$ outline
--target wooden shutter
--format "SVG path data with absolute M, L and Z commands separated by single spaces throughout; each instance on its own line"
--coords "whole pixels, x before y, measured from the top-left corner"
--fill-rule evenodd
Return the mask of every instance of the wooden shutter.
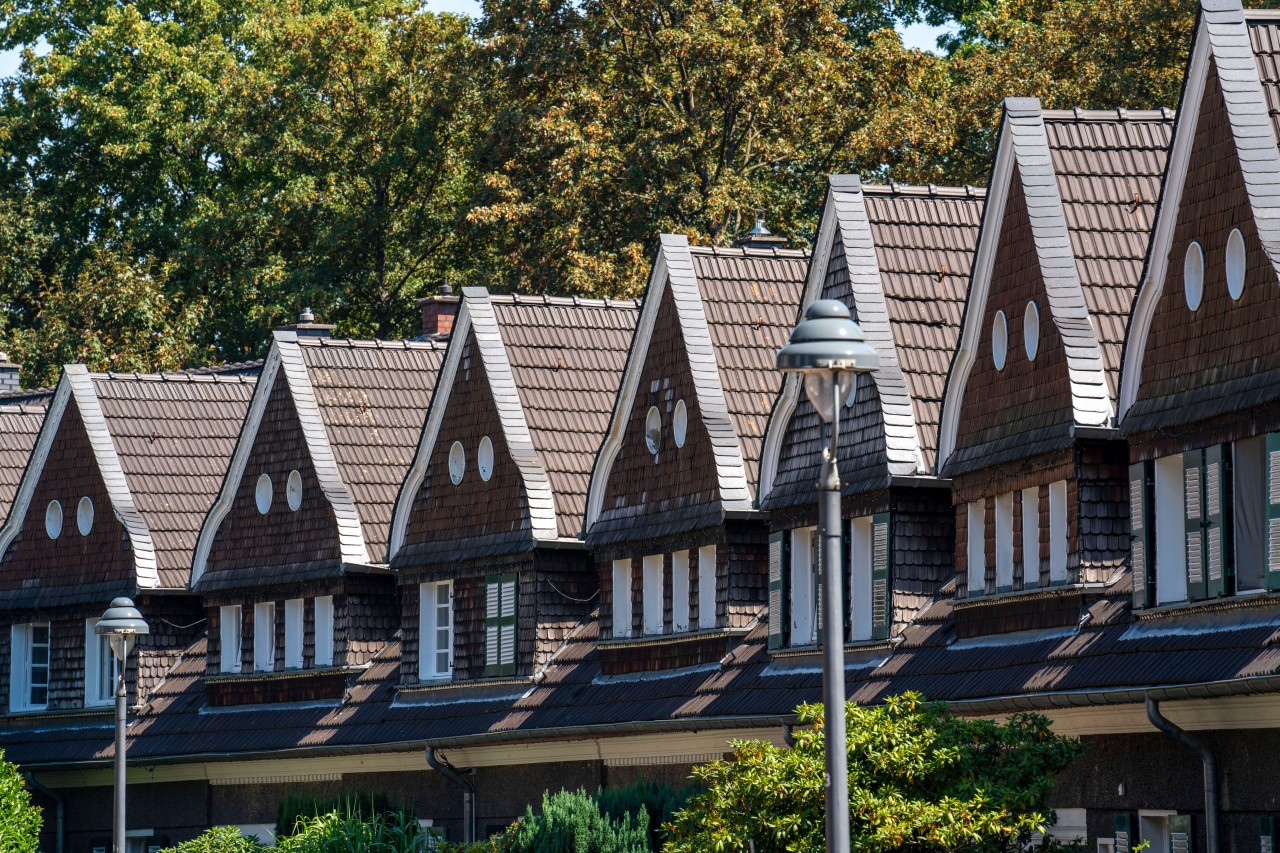
M 1275 826 L 1273 817 L 1268 816 L 1259 818 L 1259 827 L 1260 853 L 1274 853 L 1275 849 L 1274 839 L 1275 837 Z
M 880 513 L 872 516 L 872 639 L 888 639 L 892 623 L 891 579 L 892 567 L 892 548 L 891 517 L 890 513 Z
M 1188 600 L 1192 601 L 1203 600 L 1207 595 L 1205 564 L 1204 525 L 1203 451 L 1190 451 L 1183 454 L 1184 478 L 1185 541 Z
M 1131 853 L 1132 844 L 1130 820 L 1130 814 L 1115 814 L 1113 823 L 1114 853 Z
M 518 574 L 506 574 L 486 577 L 485 656 L 485 676 L 516 675 L 517 599 Z
M 1280 589 L 1280 433 L 1269 433 L 1266 439 L 1267 467 L 1267 493 L 1265 497 L 1267 504 L 1267 551 L 1266 584 L 1268 589 L 1275 590 Z
M 1203 476 L 1205 508 L 1204 544 L 1206 551 L 1206 596 L 1211 598 L 1226 595 L 1226 568 L 1227 562 L 1224 519 L 1226 502 L 1224 491 L 1226 480 L 1225 452 L 1229 452 L 1229 447 L 1214 445 L 1205 450 L 1204 472 Z
M 1153 605 L 1153 574 L 1151 562 L 1153 534 L 1152 527 L 1150 486 L 1151 482 L 1151 462 L 1142 462 L 1130 465 L 1129 474 L 1131 542 L 1131 564 L 1133 575 L 1133 605 L 1137 608 L 1144 608 Z
M 845 641 L 849 641 L 852 625 L 851 603 L 852 599 L 852 579 L 851 574 L 852 560 L 851 555 L 852 533 L 852 524 L 851 520 L 846 519 L 841 521 L 841 540 L 840 563 L 842 574 L 842 631 Z
M 1169 817 L 1168 822 L 1170 841 L 1170 853 L 1192 853 L 1192 824 L 1190 815 L 1174 815 Z
M 769 632 L 768 645 L 770 649 L 780 649 L 786 645 L 788 592 L 789 560 L 789 531 L 780 531 L 769 534 Z
M 814 578 L 814 584 L 815 596 L 813 601 L 814 611 L 814 618 L 813 623 L 816 627 L 816 638 L 819 645 L 823 644 L 823 580 L 824 582 L 822 560 L 823 555 L 822 542 L 824 538 L 824 529 L 820 525 L 815 527 L 812 539 L 812 562 L 811 567 Z

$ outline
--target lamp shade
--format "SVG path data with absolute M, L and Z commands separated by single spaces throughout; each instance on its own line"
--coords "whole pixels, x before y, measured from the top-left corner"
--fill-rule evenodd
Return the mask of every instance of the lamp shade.
M 803 318 L 792 331 L 789 341 L 777 354 L 776 365 L 780 371 L 807 373 L 817 371 L 830 371 L 869 372 L 879 367 L 878 354 L 866 341 L 861 329 L 852 319 L 848 306 L 837 300 L 826 299 L 813 301 L 806 310 Z
M 96 634 L 109 637 L 142 635 L 149 634 L 149 626 L 129 597 L 118 597 L 112 601 L 110 605 L 94 628 Z

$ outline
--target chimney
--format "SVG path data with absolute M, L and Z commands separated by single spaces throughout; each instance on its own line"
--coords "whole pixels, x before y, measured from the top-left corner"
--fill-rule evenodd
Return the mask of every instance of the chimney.
M 298 318 L 298 323 L 279 327 L 284 331 L 295 331 L 298 337 L 329 338 L 336 327 L 330 324 L 320 324 L 315 322 L 315 318 L 311 308 L 304 308 Z
M 20 375 L 21 365 L 12 363 L 7 353 L 0 352 L 0 393 L 17 391 L 21 390 Z
M 735 248 L 773 249 L 786 247 L 786 242 L 785 238 L 774 235 L 768 230 L 764 223 L 763 212 L 758 210 L 754 227 L 748 232 L 737 237 L 734 242 Z
M 415 301 L 422 308 L 422 337 L 446 336 L 451 333 L 460 301 L 459 297 L 455 296 L 452 288 L 446 281 L 440 284 L 436 295 L 421 298 Z

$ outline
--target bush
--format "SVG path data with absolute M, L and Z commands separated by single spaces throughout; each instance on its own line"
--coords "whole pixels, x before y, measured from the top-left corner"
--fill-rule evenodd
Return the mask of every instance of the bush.
M 16 765 L 3 760 L 3 751 L 0 749 L 0 853 L 36 853 L 39 849 L 39 836 L 42 825 L 41 810 L 31 802 L 31 796 Z
M 265 849 L 258 839 L 244 837 L 236 827 L 225 826 L 210 829 L 195 838 L 167 849 L 164 853 L 259 853 Z
M 627 815 L 638 815 L 642 808 L 647 814 L 649 822 L 650 850 L 661 851 L 666 838 L 665 825 L 669 823 L 677 812 L 701 789 L 692 784 L 679 788 L 652 780 L 642 778 L 627 786 L 599 789 L 594 797 L 602 812 L 615 819 L 620 819 Z
M 277 808 L 276 837 L 292 835 L 299 821 L 335 813 L 347 816 L 367 816 L 381 815 L 388 817 L 411 810 L 392 807 L 386 793 L 355 792 L 324 798 L 315 795 L 292 793 L 285 796 Z
M 423 853 L 428 847 L 430 833 L 421 829 L 414 818 L 406 812 L 379 812 L 366 817 L 353 808 L 342 811 L 336 809 L 316 816 L 297 816 L 290 835 L 278 835 L 275 848 L 268 848 L 256 839 L 242 837 L 236 827 L 218 827 L 208 830 L 196 838 L 168 849 L 162 853 L 304 853 Z
M 541 813 L 536 815 L 530 806 L 523 818 L 495 841 L 510 853 L 650 853 L 649 818 L 642 808 L 638 814 L 625 814 L 617 819 L 606 814 L 595 798 L 580 790 L 576 792 L 562 791 L 552 795 L 544 794 Z

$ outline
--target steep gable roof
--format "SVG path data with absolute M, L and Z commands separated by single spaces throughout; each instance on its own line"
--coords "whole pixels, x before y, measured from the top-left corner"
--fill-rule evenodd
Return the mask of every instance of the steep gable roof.
M 186 586 L 192 551 L 202 518 L 215 493 L 255 385 L 257 364 L 173 373 L 147 374 L 102 374 L 89 372 L 83 365 L 67 365 L 56 389 L 0 536 L 0 553 L 5 552 L 22 527 L 35 488 L 49 460 L 49 451 L 68 405 L 76 406 L 114 512 L 129 533 L 138 589 L 180 589 Z
M 970 188 L 863 186 L 857 176 L 832 175 L 823 209 L 815 253 L 809 268 L 801 306 L 821 297 L 846 300 L 865 336 L 880 356 L 880 367 L 873 373 L 888 468 L 875 477 L 845 477 L 846 486 L 872 479 L 885 484 L 891 476 L 928 475 L 932 469 L 943 380 L 954 349 L 982 208 L 983 191 Z M 803 405 L 799 376 L 788 375 L 768 427 L 760 490 L 762 506 L 783 505 L 784 496 L 773 492 L 783 446 L 798 406 Z M 808 500 L 814 490 L 807 471 L 789 478 L 788 496 Z M 846 274 L 833 276 L 833 258 L 843 261 Z M 817 434 L 815 414 L 807 433 Z
M 1167 399 L 1165 411 L 1138 412 L 1138 401 L 1148 341 L 1170 270 L 1169 259 L 1197 140 L 1202 112 L 1210 106 L 1205 97 L 1211 89 L 1220 102 L 1230 134 L 1231 169 L 1238 172 L 1258 243 L 1275 276 L 1280 276 L 1280 150 L 1277 146 L 1280 113 L 1280 11 L 1244 11 L 1237 0 L 1203 0 L 1183 89 L 1169 164 L 1141 287 L 1133 304 L 1126 342 L 1118 409 L 1123 431 L 1130 433 L 1171 423 L 1211 417 L 1233 408 L 1274 400 L 1275 376 L 1257 377 L 1258 366 L 1242 371 L 1253 376 L 1213 376 L 1213 387 L 1206 389 L 1182 388 L 1181 399 Z
M 607 432 L 593 468 L 586 506 L 586 534 L 599 541 L 603 528 L 592 529 L 606 508 L 602 505 L 613 465 L 622 445 L 661 304 L 667 295 L 673 300 L 684 357 L 693 377 L 700 428 L 708 434 L 713 454 L 718 505 L 721 511 L 748 511 L 752 508 L 767 417 L 782 381 L 773 360 L 794 323 L 808 254 L 800 250 L 691 247 L 684 236 L 664 234 L 645 294 L 644 302 Z
M 967 448 L 963 457 L 956 457 L 957 430 L 967 385 L 984 332 L 987 304 L 1007 208 L 1026 211 L 1037 271 L 1044 284 L 1045 304 L 1040 323 L 1060 336 L 1064 350 L 1070 395 L 1071 423 L 1061 425 L 1064 437 L 1079 427 L 1110 427 L 1113 422 L 1124 317 L 1136 288 L 1149 237 L 1152 208 L 1164 170 L 1173 115 L 1170 111 L 1042 111 L 1036 98 L 1007 98 L 959 344 L 945 390 L 939 439 L 938 471 L 948 475 L 1002 461 L 1011 451 L 988 447 Z M 1023 447 L 1022 454 L 1040 452 L 1048 447 Z M 1009 196 L 1014 188 L 1021 188 L 1016 204 Z
M 204 577 L 210 550 L 220 525 L 231 509 L 278 377 L 283 378 L 306 443 L 306 450 L 336 523 L 342 563 L 366 565 L 384 561 L 394 499 L 409 465 L 446 345 L 438 341 L 363 341 L 299 336 L 295 331 L 277 331 L 218 496 L 202 526 L 192 566 L 191 584 L 207 588 L 232 581 Z
M 0 400 L 0 518 L 8 515 L 46 415 L 50 394 L 40 398 L 34 398 L 25 403 L 9 405 Z
M 590 467 L 606 425 L 638 313 L 637 302 L 491 294 L 484 288 L 464 288 L 460 309 L 454 321 L 453 338 L 415 455 L 396 505 L 391 548 L 393 557 L 404 545 L 411 512 L 423 487 L 469 339 L 473 336 L 503 432 L 504 444 L 517 467 L 528 503 L 531 539 L 542 542 L 575 537 L 580 533 Z

